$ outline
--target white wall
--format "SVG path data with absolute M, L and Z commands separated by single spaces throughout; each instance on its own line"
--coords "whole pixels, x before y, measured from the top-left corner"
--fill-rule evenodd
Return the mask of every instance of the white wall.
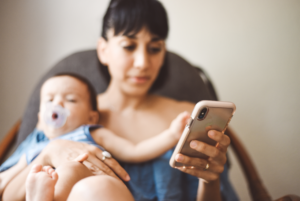
M 300 195 L 300 158 L 299 149 L 300 134 L 298 125 L 300 118 L 300 2 L 296 0 L 261 0 L 247 1 L 229 0 L 223 1 L 187 0 L 183 1 L 175 0 L 162 0 L 168 12 L 170 21 L 170 33 L 168 41 L 168 49 L 180 54 L 193 64 L 203 67 L 211 77 L 219 94 L 221 100 L 227 100 L 235 102 L 237 106 L 237 112 L 231 123 L 251 155 L 263 180 L 271 195 L 274 199 L 289 193 Z M 30 93 L 40 77 L 44 73 L 60 59 L 75 51 L 94 48 L 100 31 L 101 20 L 108 1 L 85 0 L 20 1 L 0 0 L 0 129 L 0 139 L 23 113 Z M 230 175 L 241 200 L 250 200 L 241 171 L 231 153 L 233 165 Z

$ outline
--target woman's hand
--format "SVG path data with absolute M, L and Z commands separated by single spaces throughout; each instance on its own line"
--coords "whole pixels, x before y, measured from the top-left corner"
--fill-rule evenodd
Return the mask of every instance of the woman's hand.
M 75 161 L 82 162 L 92 173 L 97 175 L 102 174 L 106 174 L 118 178 L 116 175 L 118 175 L 122 180 L 127 181 L 131 180 L 128 173 L 123 169 L 115 159 L 111 158 L 107 158 L 102 162 L 102 151 L 95 146 L 84 143 L 72 141 L 64 140 L 55 140 L 50 142 L 47 146 L 41 153 L 38 158 L 43 160 L 43 165 L 49 165 L 53 167 L 57 167 L 64 162 L 69 161 Z
M 226 155 L 227 149 L 230 143 L 230 138 L 222 133 L 211 129 L 208 133 L 209 137 L 217 142 L 217 146 L 212 146 L 200 141 L 193 140 L 190 144 L 191 148 L 196 150 L 209 156 L 208 160 L 197 158 L 189 157 L 182 154 L 178 154 L 175 159 L 176 161 L 187 165 L 188 166 L 182 167 L 178 167 L 178 169 L 184 172 L 202 179 L 206 182 L 216 181 L 219 177 L 220 173 L 222 173 L 227 159 Z

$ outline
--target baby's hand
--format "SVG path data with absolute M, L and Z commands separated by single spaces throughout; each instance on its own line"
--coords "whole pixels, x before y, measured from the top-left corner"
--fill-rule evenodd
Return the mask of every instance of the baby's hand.
M 180 113 L 171 123 L 170 127 L 169 128 L 170 133 L 171 133 L 178 141 L 190 117 L 190 115 L 187 111 Z

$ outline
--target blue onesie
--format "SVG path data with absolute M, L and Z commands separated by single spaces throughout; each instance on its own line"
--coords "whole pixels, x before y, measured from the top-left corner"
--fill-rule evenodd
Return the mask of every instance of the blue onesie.
M 0 167 L 0 172 L 4 171 L 15 165 L 20 159 L 23 154 L 25 154 L 26 158 L 27 164 L 30 164 L 39 154 L 47 145 L 50 141 L 45 135 L 44 132 L 37 129 L 35 129 L 19 146 L 12 156 L 5 161 Z M 73 131 L 53 139 L 52 140 L 60 139 L 76 141 L 81 142 L 83 142 L 94 145 L 101 149 L 103 152 L 104 148 L 100 146 L 95 142 L 91 136 L 90 131 L 92 129 L 100 128 L 102 126 L 98 125 L 83 125 L 85 126 L 81 126 Z

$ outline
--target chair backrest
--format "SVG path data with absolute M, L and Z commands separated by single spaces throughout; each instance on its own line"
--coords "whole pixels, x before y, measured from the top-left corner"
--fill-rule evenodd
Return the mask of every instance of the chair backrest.
M 37 115 L 39 108 L 40 96 L 39 96 L 42 83 L 47 79 L 58 73 L 66 72 L 77 73 L 88 79 L 95 88 L 96 92 L 100 93 L 104 92 L 108 85 L 100 71 L 100 63 L 97 56 L 96 50 L 88 50 L 86 51 L 78 52 L 70 55 L 59 62 L 44 75 L 35 88 L 27 105 L 22 121 L 21 127 L 18 134 L 16 145 L 18 145 L 25 139 L 27 135 L 31 133 L 37 123 Z M 167 65 L 168 73 L 165 84 L 153 93 L 179 100 L 184 100 L 196 103 L 201 100 L 215 100 L 216 98 L 214 91 L 211 85 L 207 85 L 207 79 L 200 79 L 199 72 L 203 74 L 203 70 L 199 69 L 198 70 L 182 58 L 174 53 L 168 52 L 167 51 L 165 65 Z
M 29 101 L 19 130 L 20 120 L 12 129 L 4 142 L 1 142 L 1 146 L 5 143 L 5 149 L 11 144 L 13 138 L 18 132 L 16 145 L 19 145 L 33 130 L 37 123 L 37 115 L 39 108 L 40 97 L 39 95 L 41 86 L 44 81 L 56 74 L 64 72 L 77 73 L 89 80 L 95 88 L 97 93 L 101 93 L 104 92 L 108 84 L 100 73 L 99 66 L 101 65 L 98 60 L 96 50 L 89 50 L 87 51 L 77 52 L 65 58 L 56 64 L 50 71 L 46 73 L 38 83 L 33 92 Z M 153 93 L 179 100 L 183 100 L 193 102 L 195 103 L 201 100 L 217 100 L 217 96 L 212 84 L 202 69 L 193 66 L 179 56 L 171 52 L 167 52 L 165 65 L 168 67 L 168 75 L 165 84 Z M 245 149 L 234 133 L 231 129 L 227 129 L 227 133 L 231 140 L 231 145 L 237 157 L 246 177 L 252 200 L 259 201 L 264 201 L 271 200 L 270 196 L 262 183 L 254 165 Z M 285 196 L 277 200 L 278 201 L 292 200 L 299 201 L 300 197 L 293 195 Z M 7 151 L 0 149 L 0 158 Z

